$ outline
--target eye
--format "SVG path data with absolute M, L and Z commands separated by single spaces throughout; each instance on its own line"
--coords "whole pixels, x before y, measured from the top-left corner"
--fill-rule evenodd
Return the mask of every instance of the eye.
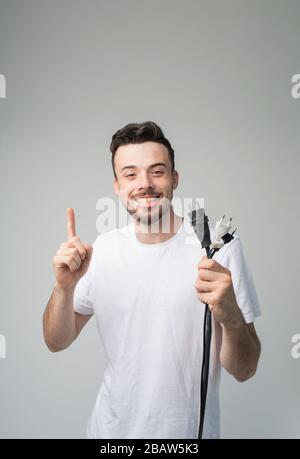
M 124 177 L 131 177 L 136 175 L 133 173 L 129 174 L 128 174 Z
M 157 170 L 152 173 L 158 175 L 159 174 L 163 174 L 163 171 L 161 171 Z

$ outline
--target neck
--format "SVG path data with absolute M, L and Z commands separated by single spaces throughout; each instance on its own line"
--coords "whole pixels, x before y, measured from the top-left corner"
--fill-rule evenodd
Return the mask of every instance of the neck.
M 161 220 L 165 217 L 160 218 L 157 223 L 153 224 L 154 232 L 151 232 L 148 226 L 140 222 L 135 221 L 135 226 L 136 236 L 138 240 L 142 243 L 147 244 L 152 244 L 164 242 L 174 236 L 177 232 L 182 224 L 183 218 L 179 216 L 174 213 L 173 207 L 171 207 L 167 221 L 164 218 L 164 222 Z

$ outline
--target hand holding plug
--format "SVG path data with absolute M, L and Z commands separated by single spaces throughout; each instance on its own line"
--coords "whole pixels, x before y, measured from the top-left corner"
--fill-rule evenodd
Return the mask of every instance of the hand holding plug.
M 208 305 L 215 319 L 220 323 L 224 325 L 228 325 L 234 322 L 240 318 L 239 309 L 236 299 L 230 271 L 213 259 L 209 259 L 207 256 L 203 256 L 201 260 L 198 264 L 198 273 L 195 285 L 198 298 L 203 303 Z

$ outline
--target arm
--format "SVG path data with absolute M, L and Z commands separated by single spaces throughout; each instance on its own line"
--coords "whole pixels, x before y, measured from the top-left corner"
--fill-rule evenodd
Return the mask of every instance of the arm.
M 43 320 L 43 329 L 45 342 L 50 351 L 55 352 L 60 351 L 68 347 L 77 337 L 84 326 L 93 315 L 83 315 L 74 311 L 73 306 L 74 289 L 67 291 L 58 286 L 54 286 L 52 293 L 44 313 Z
M 222 341 L 220 357 L 222 366 L 240 382 L 244 382 L 255 374 L 256 372 L 258 362 L 261 352 L 261 345 L 253 323 L 246 324 L 241 313 L 241 319 L 234 324 L 226 326 L 222 325 Z
M 214 260 L 203 256 L 201 261 L 198 265 L 198 272 L 197 280 L 195 285 L 200 301 L 209 305 L 213 316 L 215 320 L 222 329 L 222 342 L 220 356 L 221 363 L 228 372 L 241 382 L 246 380 L 255 374 L 261 350 L 261 346 L 253 324 L 247 325 L 240 309 L 237 303 L 234 290 L 230 271 L 226 268 Z
M 70 208 L 68 211 L 68 241 L 61 244 L 61 245 L 53 259 L 53 263 L 56 280 L 52 293 L 44 313 L 43 320 L 43 329 L 45 342 L 51 352 L 56 352 L 67 348 L 76 338 L 84 326 L 92 315 L 84 315 L 76 313 L 73 307 L 74 293 L 76 285 L 80 279 L 87 271 L 91 260 L 93 248 L 90 246 L 82 243 L 80 239 L 76 236 L 74 211 Z

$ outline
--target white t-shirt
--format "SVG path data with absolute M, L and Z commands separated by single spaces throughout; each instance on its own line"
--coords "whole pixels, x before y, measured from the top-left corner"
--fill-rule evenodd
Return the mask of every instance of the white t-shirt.
M 178 232 L 167 241 L 155 244 L 145 244 L 138 241 L 133 221 L 122 228 L 109 231 L 98 236 L 93 244 L 94 250 L 89 269 L 76 286 L 74 297 L 74 310 L 82 314 L 95 314 L 96 322 L 108 359 L 94 408 L 88 422 L 87 437 L 109 439 L 197 439 L 200 409 L 200 382 L 202 361 L 204 305 L 198 298 L 194 285 L 198 274 L 197 265 L 202 256 L 206 254 L 188 221 L 185 218 Z M 260 308 L 251 274 L 247 266 L 239 236 L 235 237 L 215 254 L 214 259 L 231 270 L 237 302 L 247 323 L 253 322 L 256 316 L 260 315 Z M 220 438 L 219 387 L 221 366 L 219 356 L 221 344 L 221 327 L 213 320 L 213 331 L 211 347 L 210 368 L 203 438 Z M 211 237 L 215 231 L 211 227 Z

